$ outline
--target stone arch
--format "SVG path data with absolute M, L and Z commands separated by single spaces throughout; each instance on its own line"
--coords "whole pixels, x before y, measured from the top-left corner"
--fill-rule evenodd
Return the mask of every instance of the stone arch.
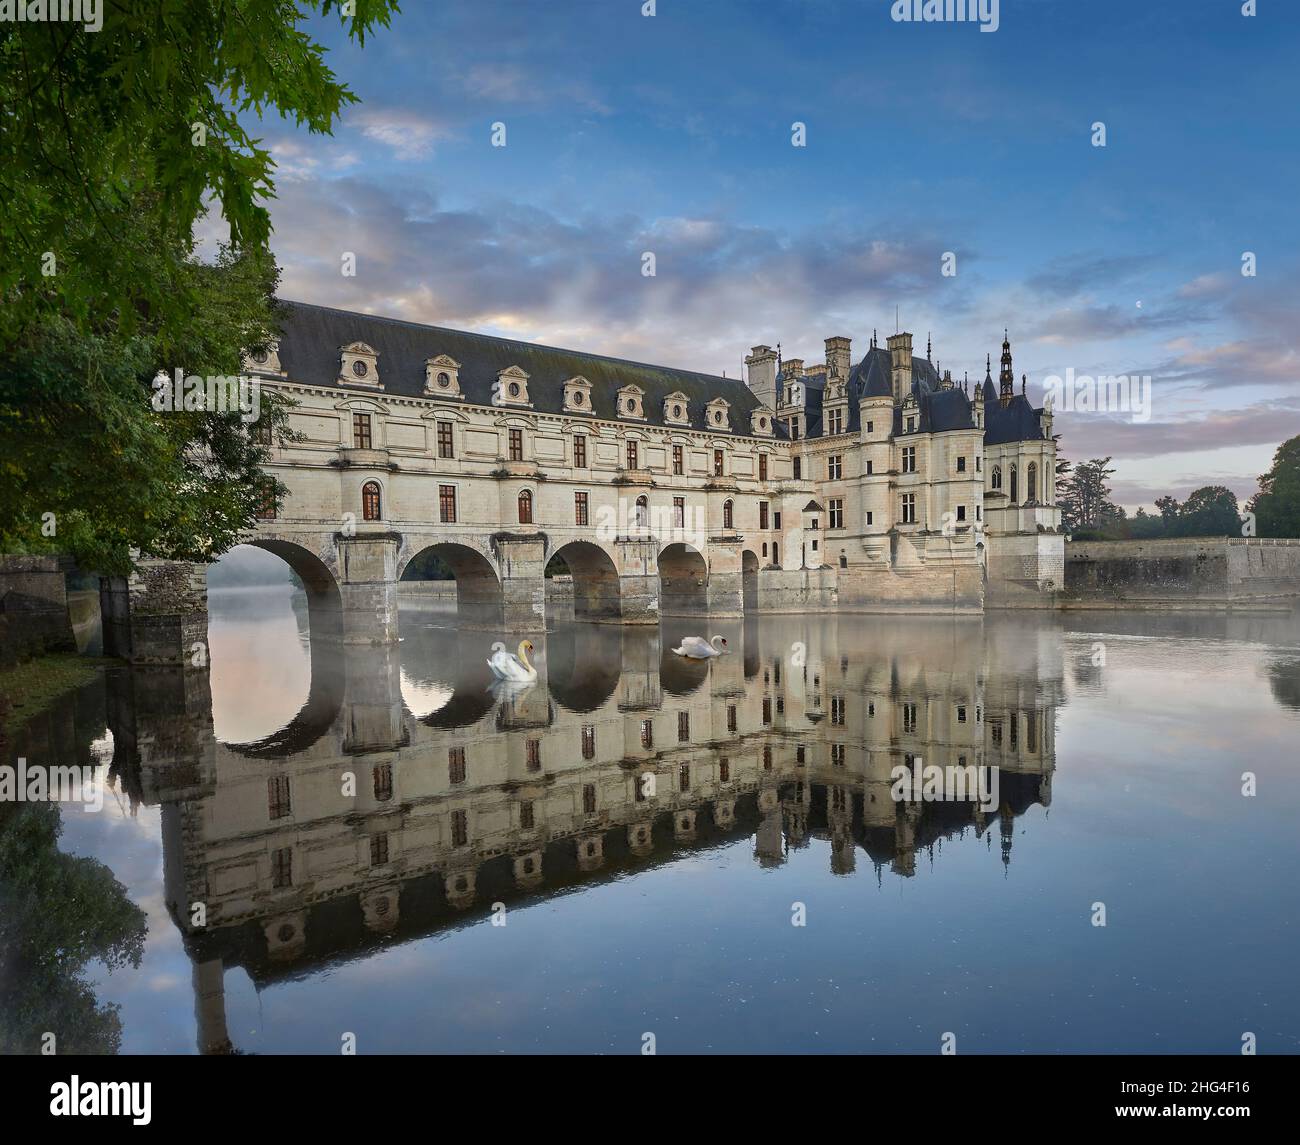
M 272 537 L 259 537 L 241 543 L 269 552 L 283 560 L 301 580 L 306 591 L 308 604 L 308 622 L 312 646 L 328 641 L 333 642 L 341 640 L 343 632 L 342 611 L 342 597 L 335 571 L 322 558 L 299 543 Z
M 660 579 L 660 612 L 664 615 L 698 614 L 707 612 L 707 594 L 708 566 L 702 554 L 692 546 L 681 542 L 668 544 L 658 555 L 658 564 Z
M 743 611 L 747 614 L 754 613 L 758 609 L 759 569 L 760 565 L 759 558 L 752 550 L 742 550 L 742 601 Z
M 550 561 L 558 557 L 567 565 L 572 577 L 573 612 L 575 620 L 617 620 L 622 616 L 619 575 L 615 561 L 600 545 L 586 541 L 573 541 L 561 546 L 551 555 Z
M 411 582 L 422 579 L 422 567 L 429 557 L 435 557 L 452 575 L 456 588 L 457 611 L 460 622 L 487 627 L 500 626 L 503 613 L 503 595 L 501 582 L 494 564 L 485 554 L 476 548 L 462 542 L 437 542 L 417 548 L 413 548 L 399 563 L 399 581 Z

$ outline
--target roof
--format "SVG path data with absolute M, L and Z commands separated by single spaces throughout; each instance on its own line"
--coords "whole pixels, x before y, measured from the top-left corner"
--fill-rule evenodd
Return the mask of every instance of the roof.
M 529 374 L 528 391 L 532 410 L 638 424 L 665 425 L 663 399 L 680 390 L 689 400 L 689 429 L 718 432 L 705 422 L 705 404 L 721 396 L 730 404 L 730 433 L 751 436 L 750 413 L 761 404 L 743 381 L 492 336 L 342 310 L 296 301 L 281 301 L 282 333 L 278 348 L 281 367 L 294 383 L 374 394 L 378 392 L 405 397 L 426 397 L 426 360 L 446 353 L 460 363 L 459 382 L 467 403 L 491 406 L 493 384 L 501 371 L 516 365 Z M 382 391 L 371 385 L 348 383 L 339 379 L 341 347 L 360 341 L 376 350 Z M 563 410 L 563 383 L 577 375 L 592 383 L 590 415 Z M 632 383 L 644 390 L 645 421 L 617 418 L 617 391 Z M 778 422 L 775 436 L 785 437 L 785 429 Z
M 1041 422 L 1042 409 L 1036 409 L 1024 395 L 1018 394 L 1013 396 L 1004 408 L 997 399 L 985 402 L 985 444 L 998 444 L 1015 441 L 1038 440 L 1045 438 Z

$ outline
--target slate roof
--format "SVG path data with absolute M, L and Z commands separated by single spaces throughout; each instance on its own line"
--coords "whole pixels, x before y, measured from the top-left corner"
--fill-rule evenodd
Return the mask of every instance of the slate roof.
M 1016 441 L 1038 440 L 1045 438 L 1040 419 L 1042 408 L 1036 409 L 1024 395 L 1016 394 L 1005 408 L 996 399 L 985 404 L 985 444 L 998 444 Z
M 750 413 L 761 404 L 743 381 L 509 339 L 291 301 L 281 301 L 282 335 L 279 345 L 280 365 L 292 382 L 338 389 L 412 397 L 425 397 L 426 360 L 444 353 L 460 363 L 459 382 L 467 404 L 491 405 L 491 388 L 501 370 L 517 365 L 529 375 L 528 389 L 533 411 L 563 413 L 563 382 L 579 374 L 591 383 L 591 415 L 569 412 L 566 416 L 588 416 L 631 424 L 665 425 L 662 399 L 679 390 L 689 398 L 690 429 L 718 433 L 717 427 L 705 424 L 706 403 L 720 397 L 730 402 L 730 433 L 751 437 Z M 383 389 L 339 380 L 341 348 L 359 340 L 378 352 L 378 375 Z M 616 416 L 617 390 L 632 383 L 644 390 L 644 422 Z M 778 423 L 774 437 L 785 438 L 785 428 Z

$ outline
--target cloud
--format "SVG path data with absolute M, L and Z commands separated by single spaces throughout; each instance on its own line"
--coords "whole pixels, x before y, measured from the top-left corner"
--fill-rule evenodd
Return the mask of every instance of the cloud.
M 399 160 L 407 161 L 425 158 L 432 154 L 436 141 L 449 137 L 450 133 L 445 126 L 420 113 L 404 108 L 367 108 L 357 110 L 346 117 L 345 126 L 358 128 L 365 137 L 388 147 Z

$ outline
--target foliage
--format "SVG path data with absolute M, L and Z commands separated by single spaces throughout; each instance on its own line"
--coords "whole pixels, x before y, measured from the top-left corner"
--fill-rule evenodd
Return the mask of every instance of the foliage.
M 1300 435 L 1286 441 L 1276 450 L 1272 467 L 1259 478 L 1260 488 L 1247 504 L 1247 508 L 1256 515 L 1256 534 L 1261 537 L 1300 538 Z
M 120 1049 L 121 1025 L 115 1005 L 100 1005 L 84 975 L 86 964 L 96 959 L 111 971 L 125 965 L 140 966 L 147 927 L 145 912 L 131 902 L 109 868 L 94 859 L 66 854 L 57 849 L 61 823 L 59 805 L 47 802 L 9 802 L 0 805 L 0 1053 L 37 1053 L 45 1031 L 55 1033 L 59 1054 L 115 1053 Z
M 1083 462 L 1066 470 L 1067 476 L 1058 482 L 1058 505 L 1061 509 L 1063 526 L 1066 531 L 1077 535 L 1080 530 L 1104 529 L 1124 519 L 1124 510 L 1110 501 L 1109 478 L 1116 472 L 1110 465 L 1111 457 Z

